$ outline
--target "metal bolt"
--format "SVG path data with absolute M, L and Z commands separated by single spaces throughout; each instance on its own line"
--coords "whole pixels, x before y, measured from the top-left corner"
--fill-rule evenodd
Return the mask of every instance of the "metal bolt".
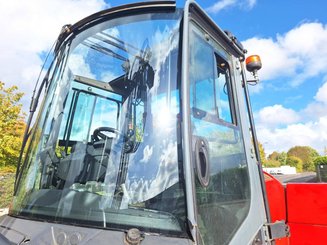
M 81 240 L 81 235 L 78 233 L 76 232 L 72 234 L 69 239 L 70 239 L 70 244 L 73 245 L 77 245 Z
M 260 238 L 256 238 L 253 243 L 254 244 L 262 244 L 261 239 Z
M 65 232 L 60 232 L 57 236 L 57 243 L 60 245 L 64 244 L 66 242 L 67 236 Z
M 130 245 L 139 245 L 141 240 L 142 240 L 141 234 L 139 230 L 137 228 L 133 228 L 129 230 L 128 231 L 125 237 L 125 244 Z
M 208 41 L 210 40 L 210 36 L 207 34 L 204 35 L 207 42 Z

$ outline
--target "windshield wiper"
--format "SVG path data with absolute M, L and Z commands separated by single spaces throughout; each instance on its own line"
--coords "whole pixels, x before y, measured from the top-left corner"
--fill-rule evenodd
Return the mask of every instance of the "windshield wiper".
M 145 55 L 148 51 L 143 49 L 145 48 L 140 49 L 115 37 L 111 35 L 104 32 L 101 32 L 102 37 L 98 34 L 97 34 L 91 37 L 104 43 L 108 44 L 126 52 L 126 53 L 131 55 L 137 59 L 144 61 Z M 95 45 L 94 47 L 88 46 L 89 47 L 93 48 L 100 52 L 105 51 L 104 53 L 112 56 L 116 58 L 120 59 L 119 56 L 124 57 L 122 56 L 109 49 L 104 47 L 98 43 L 93 42 L 89 40 L 87 41 L 91 43 L 91 45 Z M 128 59 L 124 58 L 125 60 L 122 61 L 128 61 Z M 134 51 L 133 53 L 131 50 L 132 48 Z M 85 40 L 83 43 L 86 44 Z
M 134 46 L 119 39 L 115 37 L 104 32 L 101 32 L 101 34 L 105 36 L 114 40 L 123 45 L 131 48 L 138 52 L 143 53 L 144 53 L 144 51 L 139 49 Z M 124 49 L 127 53 L 129 51 L 124 47 L 123 46 L 123 51 Z M 122 47 L 121 45 L 120 47 Z
M 93 41 L 88 40 L 87 42 L 85 41 L 82 43 L 86 46 L 100 52 L 108 55 L 123 61 L 128 61 L 128 59 L 116 53 L 110 49 L 102 46 L 97 43 L 91 42 Z
M 106 43 L 122 50 L 128 53 L 128 51 L 125 47 L 114 42 L 105 38 L 100 36 L 101 35 L 95 35 L 92 37 L 98 40 Z

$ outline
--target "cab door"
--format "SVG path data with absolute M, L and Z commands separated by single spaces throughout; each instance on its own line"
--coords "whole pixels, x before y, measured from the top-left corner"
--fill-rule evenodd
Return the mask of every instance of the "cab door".
M 262 234 L 262 227 L 267 222 L 259 173 L 256 160 L 251 152 L 253 147 L 250 135 L 242 85 L 240 55 L 226 40 L 226 36 L 204 13 L 195 3 L 187 2 L 185 9 L 184 21 L 182 78 L 184 121 L 184 142 L 188 141 L 189 156 L 190 174 L 191 178 L 186 180 L 192 182 L 186 186 L 192 186 L 193 198 L 193 205 L 188 205 L 193 207 L 197 244 L 209 245 L 232 244 L 250 244 Z

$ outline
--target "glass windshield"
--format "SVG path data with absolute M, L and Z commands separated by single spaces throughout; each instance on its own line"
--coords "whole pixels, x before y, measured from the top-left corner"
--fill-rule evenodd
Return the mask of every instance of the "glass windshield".
M 179 101 L 179 86 L 177 82 L 177 65 L 179 38 L 180 12 L 148 14 L 123 17 L 98 24 L 78 34 L 67 45 L 60 63 L 53 72 L 46 96 L 25 157 L 23 173 L 14 202 L 12 214 L 48 220 L 95 226 L 112 229 L 117 229 L 137 227 L 144 231 L 152 231 L 172 234 L 184 232 L 186 207 L 183 187 L 181 179 L 182 173 L 178 155 L 179 140 L 177 134 L 180 108 Z

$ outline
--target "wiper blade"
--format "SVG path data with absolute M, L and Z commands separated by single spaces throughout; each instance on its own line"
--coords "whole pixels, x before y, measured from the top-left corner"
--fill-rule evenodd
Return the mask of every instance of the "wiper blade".
M 128 49 L 123 46 L 119 44 L 117 44 L 117 43 L 105 38 L 100 36 L 101 35 L 96 35 L 92 36 L 92 37 L 98 40 L 113 46 L 122 50 L 128 53 L 129 53 Z
M 83 44 L 88 47 L 100 52 L 106 54 L 123 61 L 125 62 L 129 60 L 128 59 L 116 53 L 110 49 L 102 46 L 98 44 L 88 40 L 86 43 L 84 40 Z
M 134 46 L 119 39 L 111 35 L 104 32 L 101 32 L 101 34 L 116 41 L 121 44 L 127 47 L 129 47 L 142 54 L 144 53 L 144 51 L 139 49 L 140 48 L 137 48 Z M 129 52 L 128 49 L 122 46 L 119 47 L 123 47 L 123 51 L 124 50 L 127 52 Z
M 129 54 L 136 58 L 136 59 L 143 60 L 144 53 L 145 55 L 147 51 L 137 48 L 134 46 L 104 32 L 102 32 L 100 33 L 104 36 L 101 36 L 97 34 L 91 37 L 93 37 L 93 38 L 122 50 L 128 54 Z M 134 52 L 133 52 L 130 50 L 134 48 Z M 131 48 L 131 49 L 126 48 L 128 47 Z M 106 48 L 104 47 L 100 45 L 101 47 Z

